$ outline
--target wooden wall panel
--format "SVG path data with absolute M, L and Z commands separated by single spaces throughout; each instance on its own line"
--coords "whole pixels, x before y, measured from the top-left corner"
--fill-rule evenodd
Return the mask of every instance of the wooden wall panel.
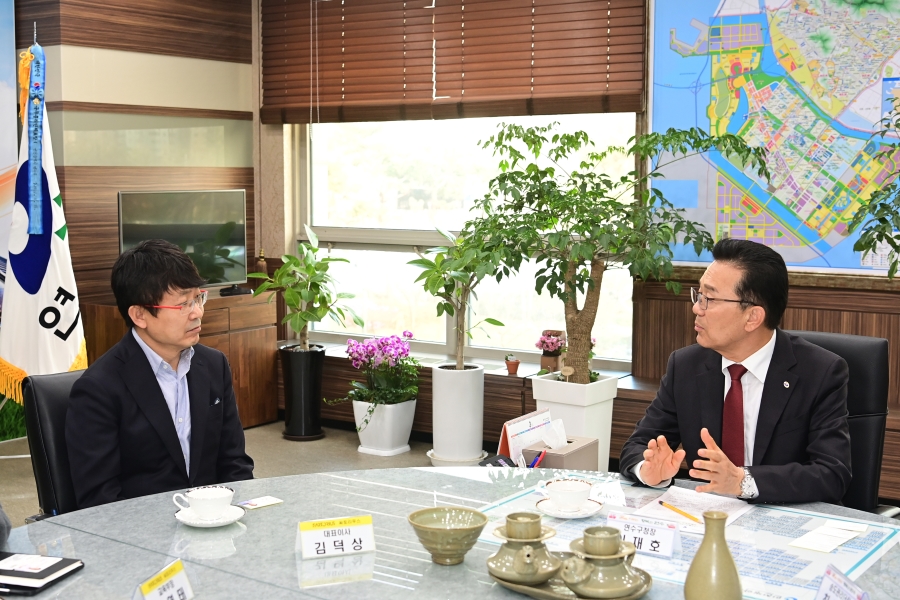
M 245 428 L 264 423 L 275 421 L 277 417 L 276 382 L 275 377 L 276 331 L 274 326 L 248 330 L 229 334 L 229 358 L 241 422 Z
M 244 63 L 251 64 L 252 44 L 252 0 L 196 0 L 189 2 L 174 0 L 58 0 L 15 0 L 16 34 L 16 48 L 28 47 L 32 42 L 33 22 L 37 23 L 39 43 L 44 46 L 63 44 Z
M 70 234 L 69 243 L 80 298 L 85 301 L 99 303 L 112 301 L 109 279 L 112 266 L 119 254 L 118 230 L 118 192 L 124 190 L 175 190 L 242 189 L 246 191 L 246 223 L 248 257 L 256 256 L 253 168 L 143 167 L 56 167 Z

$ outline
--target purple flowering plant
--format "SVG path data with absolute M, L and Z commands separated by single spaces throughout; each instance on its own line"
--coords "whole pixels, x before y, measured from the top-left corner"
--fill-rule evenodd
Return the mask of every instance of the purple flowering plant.
M 347 355 L 353 367 L 363 372 L 366 382 L 352 381 L 348 397 L 328 402 L 333 403 L 351 400 L 370 403 L 365 419 L 357 429 L 359 432 L 367 426 L 378 404 L 396 404 L 416 399 L 418 391 L 418 372 L 419 362 L 411 356 L 409 342 L 414 337 L 411 331 L 403 331 L 402 337 L 395 335 L 367 339 L 361 342 L 349 338 L 347 345 Z

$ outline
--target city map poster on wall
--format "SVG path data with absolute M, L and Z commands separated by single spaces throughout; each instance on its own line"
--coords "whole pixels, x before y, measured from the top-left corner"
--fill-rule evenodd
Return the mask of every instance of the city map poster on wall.
M 686 0 L 682 1 L 654 0 L 652 8 L 651 130 L 697 127 L 716 135 L 731 133 L 742 136 L 749 144 L 766 146 L 771 180 L 767 182 L 718 153 L 682 160 L 665 169 L 666 178 L 653 183 L 692 219 L 703 223 L 716 239 L 728 237 L 759 241 L 776 249 L 792 267 L 804 270 L 834 272 L 876 272 L 887 270 L 887 253 L 865 256 L 852 250 L 859 233 L 849 233 L 848 224 L 859 207 L 898 167 L 900 152 L 897 137 L 869 139 L 900 93 L 900 2 L 833 0 Z M 678 247 L 675 256 L 680 261 L 709 262 L 709 252 L 698 258 L 690 248 Z M 880 159 L 875 155 L 892 146 L 898 150 Z

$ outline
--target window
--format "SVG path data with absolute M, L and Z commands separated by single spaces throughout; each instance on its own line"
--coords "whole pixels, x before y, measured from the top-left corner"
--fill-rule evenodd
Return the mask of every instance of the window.
M 436 316 L 436 301 L 422 289 L 421 285 L 414 282 L 421 270 L 405 263 L 417 257 L 414 253 L 389 252 L 374 250 L 346 250 L 334 249 L 329 256 L 348 259 L 350 263 L 332 263 L 329 271 L 335 279 L 337 291 L 355 294 L 347 303 L 366 323 L 362 330 L 349 319 L 343 328 L 330 319 L 313 325 L 316 331 L 323 331 L 382 336 L 394 334 L 398 335 L 405 330 L 412 330 L 417 340 L 443 343 L 446 336 L 445 319 Z
M 433 351 L 451 353 L 452 335 L 446 335 L 452 324 L 436 316 L 435 301 L 415 280 L 420 270 L 406 264 L 415 254 L 443 242 L 433 229 L 458 230 L 469 217 L 474 201 L 488 191 L 488 181 L 499 173 L 498 158 L 478 144 L 495 133 L 500 122 L 514 122 L 528 126 L 560 122 L 559 131 L 585 130 L 600 150 L 611 145 L 625 146 L 635 130 L 635 113 L 594 114 L 418 121 L 313 124 L 310 128 L 310 219 L 323 245 L 334 243 L 333 255 L 349 258 L 351 265 L 336 264 L 333 269 L 341 290 L 357 294 L 351 305 L 367 321 L 364 331 L 352 325 L 343 330 L 330 321 L 316 325 L 316 334 L 335 342 L 342 339 L 327 332 L 384 335 L 412 329 L 418 340 L 434 342 Z M 485 280 L 476 291 L 478 298 L 472 303 L 473 323 L 490 316 L 505 322 L 505 327 L 484 326 L 485 331 L 475 330 L 466 355 L 499 358 L 506 352 L 539 354 L 533 344 L 544 328 L 564 328 L 563 305 L 558 299 L 534 291 L 533 264 L 516 277 L 499 283 Z M 594 333 L 598 340 L 596 356 L 627 361 L 631 354 L 632 281 L 626 270 L 612 268 L 603 277 L 601 304 Z M 633 159 L 614 155 L 603 166 L 610 175 L 621 176 L 634 168 Z

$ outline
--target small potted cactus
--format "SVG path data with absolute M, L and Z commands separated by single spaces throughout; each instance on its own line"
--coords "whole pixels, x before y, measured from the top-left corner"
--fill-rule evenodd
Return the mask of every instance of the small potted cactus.
M 520 362 L 515 356 L 514 354 L 510 353 L 505 356 L 505 361 L 507 369 L 509 375 L 516 375 L 517 373 Z

